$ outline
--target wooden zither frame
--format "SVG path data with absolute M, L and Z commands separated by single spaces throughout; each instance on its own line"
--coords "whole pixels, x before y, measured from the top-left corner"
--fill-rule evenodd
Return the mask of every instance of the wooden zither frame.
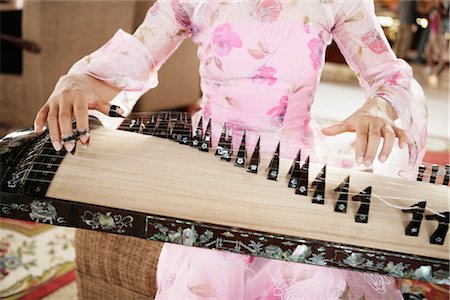
M 91 130 L 91 146 L 85 149 L 78 145 L 75 155 L 53 149 L 47 132 L 38 135 L 29 130 L 18 131 L 7 136 L 1 142 L 1 216 L 50 224 L 96 230 L 159 241 L 227 251 L 287 261 L 378 273 L 398 277 L 425 280 L 436 283 L 449 283 L 449 242 L 447 236 L 449 216 L 449 166 L 442 168 L 436 165 L 419 167 L 416 182 L 362 172 L 312 164 L 307 157 L 301 157 L 300 153 L 294 161 L 281 159 L 278 147 L 274 154 L 266 160 L 259 152 L 259 142 L 249 154 L 244 135 L 238 149 L 234 149 L 225 126 L 217 148 L 211 149 L 211 123 L 193 124 L 189 114 L 177 112 L 134 114 L 125 120 L 118 130 L 109 130 L 98 127 Z

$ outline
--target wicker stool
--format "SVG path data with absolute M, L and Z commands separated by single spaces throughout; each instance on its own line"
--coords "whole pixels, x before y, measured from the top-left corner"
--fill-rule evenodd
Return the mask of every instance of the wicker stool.
M 163 244 L 127 236 L 99 232 L 88 230 L 76 229 L 75 243 L 77 272 L 77 280 L 78 298 L 83 300 L 96 299 L 152 299 L 156 292 L 156 271 L 159 254 Z

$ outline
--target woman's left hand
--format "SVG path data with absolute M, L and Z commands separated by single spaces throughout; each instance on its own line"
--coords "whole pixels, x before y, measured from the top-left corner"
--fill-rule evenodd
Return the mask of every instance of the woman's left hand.
M 346 132 L 356 132 L 356 162 L 360 164 L 363 163 L 367 166 L 371 166 L 376 155 L 382 138 L 383 138 L 383 145 L 378 158 L 379 162 L 384 162 L 390 154 L 394 146 L 395 138 L 399 138 L 399 144 L 400 148 L 404 148 L 407 144 L 407 135 L 405 131 L 395 125 L 394 121 L 397 117 L 397 113 L 390 103 L 379 97 L 375 97 L 370 99 L 359 109 L 346 119 L 339 123 L 322 129 L 324 135 L 332 136 Z

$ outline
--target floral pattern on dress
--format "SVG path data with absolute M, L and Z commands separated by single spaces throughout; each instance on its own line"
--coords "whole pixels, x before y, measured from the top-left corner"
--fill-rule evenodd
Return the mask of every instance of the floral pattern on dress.
M 376 54 L 380 54 L 386 51 L 388 51 L 388 49 L 385 43 L 381 37 L 379 32 L 375 29 L 374 29 L 365 34 L 361 39 L 361 40 L 370 50 Z
M 284 118 L 285 116 L 288 105 L 288 96 L 283 96 L 280 100 L 278 105 L 267 112 L 267 114 L 271 116 L 272 118 L 272 126 L 278 127 L 282 127 Z
M 273 85 L 277 80 L 276 76 L 275 78 L 274 76 L 276 72 L 276 68 L 265 66 L 261 66 L 263 67 L 258 68 L 255 75 L 252 77 L 253 83 L 258 84 L 266 84 L 269 86 Z
M 219 56 L 225 56 L 229 54 L 233 48 L 242 48 L 242 42 L 240 38 L 232 29 L 230 23 L 225 23 L 225 24 L 218 26 L 215 30 L 212 36 L 212 40 L 213 48 L 214 53 Z
M 282 9 L 283 9 L 281 2 L 278 0 L 257 0 L 255 4 L 255 9 L 250 13 L 255 16 L 258 21 L 263 22 L 274 22 L 278 19 Z

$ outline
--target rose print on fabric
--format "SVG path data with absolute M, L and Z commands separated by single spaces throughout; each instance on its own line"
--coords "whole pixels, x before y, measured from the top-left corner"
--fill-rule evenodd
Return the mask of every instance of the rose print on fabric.
M 268 86 L 272 86 L 277 80 L 278 79 L 273 76 L 276 72 L 275 68 L 271 67 L 263 66 L 257 70 L 255 75 L 252 77 L 253 83 L 258 84 L 263 84 L 267 83 Z
M 213 49 L 214 53 L 218 56 L 222 56 L 222 57 L 227 55 L 231 52 L 232 48 L 242 48 L 242 42 L 240 38 L 237 33 L 236 33 L 231 29 L 231 25 L 228 23 L 222 25 L 217 27 L 214 32 L 212 36 Z
M 222 60 L 218 57 L 223 57 L 228 55 L 232 50 L 232 48 L 242 48 L 242 42 L 238 34 L 233 31 L 229 23 L 225 23 L 225 24 L 218 26 L 213 33 L 211 39 L 212 43 L 211 43 L 206 47 L 205 54 L 208 55 L 212 54 L 211 56 L 207 57 L 205 61 L 205 65 L 209 65 L 213 61 L 217 68 L 223 71 Z
M 388 50 L 385 43 L 384 42 L 379 33 L 376 29 L 372 29 L 372 30 L 365 34 L 361 39 L 361 40 L 370 50 L 376 54 L 380 54 Z
M 255 9 L 253 13 L 258 21 L 263 22 L 274 22 L 278 19 L 282 9 L 282 5 L 280 1 L 276 0 L 258 0 L 255 5 Z
M 278 127 L 282 127 L 288 104 L 288 96 L 284 96 L 279 100 L 279 105 L 271 109 L 267 112 L 267 115 L 272 116 L 271 123 L 272 126 Z
M 398 81 L 403 79 L 404 76 L 402 75 L 400 71 L 398 71 L 395 73 L 390 75 L 384 79 L 384 83 L 387 85 L 398 85 Z
M 325 47 L 325 44 L 323 40 L 319 38 L 314 38 L 309 41 L 308 46 L 311 52 L 309 57 L 312 61 L 314 70 L 318 70 L 321 67 L 323 55 Z
M 185 9 L 181 3 L 177 0 L 172 0 L 171 5 L 172 8 L 175 14 L 175 18 L 178 23 L 184 27 L 182 28 L 190 29 L 191 27 L 191 22 L 189 17 Z

